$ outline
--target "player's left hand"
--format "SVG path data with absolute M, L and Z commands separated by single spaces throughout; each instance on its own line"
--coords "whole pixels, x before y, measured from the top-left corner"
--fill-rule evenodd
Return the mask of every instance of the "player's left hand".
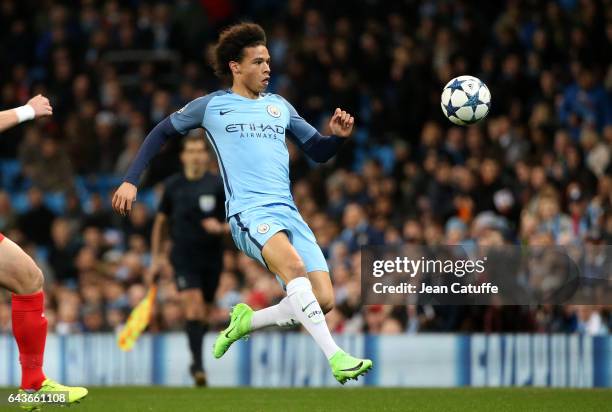
M 345 111 L 337 107 L 329 123 L 329 127 L 332 133 L 337 136 L 342 137 L 348 137 L 352 132 L 354 124 L 354 117 Z

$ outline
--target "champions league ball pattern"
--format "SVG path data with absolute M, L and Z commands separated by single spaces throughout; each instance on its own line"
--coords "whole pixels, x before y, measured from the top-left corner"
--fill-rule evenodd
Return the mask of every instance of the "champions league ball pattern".
M 453 79 L 445 85 L 441 98 L 441 107 L 444 114 L 452 123 L 459 125 L 467 125 L 475 123 L 486 117 L 490 109 L 491 101 L 491 95 L 487 86 L 479 79 L 472 76 L 464 75 Z

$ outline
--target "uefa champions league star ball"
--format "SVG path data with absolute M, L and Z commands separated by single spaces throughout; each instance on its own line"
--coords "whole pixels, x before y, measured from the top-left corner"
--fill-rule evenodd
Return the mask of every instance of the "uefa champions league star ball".
M 453 79 L 446 84 L 443 90 L 441 98 L 441 107 L 444 114 L 452 123 L 463 126 L 476 123 L 486 117 L 489 112 L 491 103 L 491 95 L 487 86 L 479 79 L 475 77 L 467 75 L 463 75 Z

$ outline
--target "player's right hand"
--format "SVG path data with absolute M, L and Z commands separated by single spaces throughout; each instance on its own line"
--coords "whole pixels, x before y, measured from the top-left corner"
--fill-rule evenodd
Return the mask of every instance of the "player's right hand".
M 120 214 L 124 216 L 128 215 L 132 208 L 132 204 L 136 199 L 137 190 L 136 186 L 128 182 L 123 182 L 119 187 L 113 196 L 112 202 L 112 206 L 115 211 Z
M 52 115 L 53 109 L 48 99 L 40 94 L 28 100 L 27 105 L 31 106 L 34 110 L 35 114 L 35 118 L 37 118 L 45 116 Z

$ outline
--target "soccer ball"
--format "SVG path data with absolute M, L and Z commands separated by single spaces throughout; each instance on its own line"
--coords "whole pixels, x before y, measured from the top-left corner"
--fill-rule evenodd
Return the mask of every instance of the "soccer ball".
M 441 98 L 441 107 L 444 114 L 452 123 L 459 125 L 467 125 L 475 123 L 486 117 L 490 109 L 491 101 L 491 95 L 487 86 L 479 79 L 475 77 L 467 75 L 463 75 L 453 79 L 446 84 L 443 90 Z

